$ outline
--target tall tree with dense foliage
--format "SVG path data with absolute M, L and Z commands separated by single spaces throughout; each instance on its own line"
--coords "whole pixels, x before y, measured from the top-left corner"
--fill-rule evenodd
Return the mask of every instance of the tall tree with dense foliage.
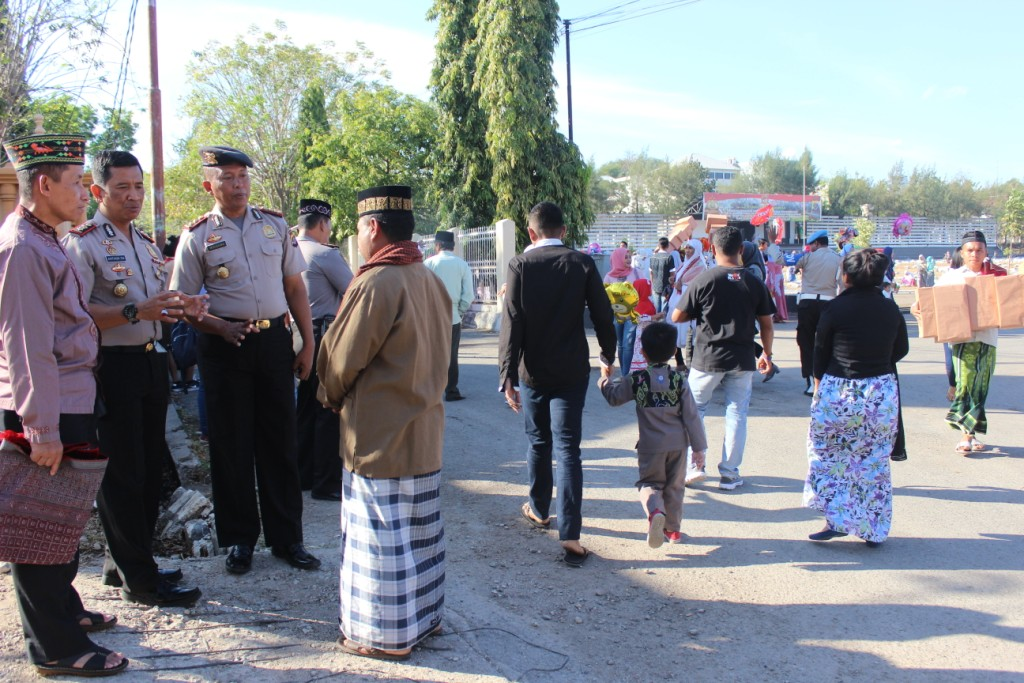
M 558 25 L 557 4 L 551 0 L 436 0 L 430 14 L 439 20 L 438 50 L 432 84 L 438 109 L 441 141 L 434 159 L 435 179 L 443 220 L 510 218 L 517 224 L 519 245 L 528 241 L 525 228 L 529 209 L 540 200 L 557 202 L 566 214 L 569 243 L 580 243 L 593 215 L 587 200 L 589 171 L 577 148 L 557 131 L 555 87 L 552 65 Z
M 361 55 L 347 54 L 345 66 L 319 46 L 296 46 L 287 35 L 279 35 L 286 27 L 279 22 L 275 32 L 261 32 L 255 27 L 229 45 L 212 43 L 194 56 L 187 67 L 187 76 L 192 88 L 185 98 L 184 111 L 195 120 L 192 135 L 201 145 L 222 144 L 240 148 L 253 159 L 255 166 L 251 174 L 253 202 L 266 204 L 284 212 L 294 219 L 302 186 L 303 169 L 300 157 L 301 132 L 299 117 L 303 95 L 311 85 L 318 84 L 328 93 L 336 93 L 358 78 L 346 68 L 358 62 Z
M 822 212 L 826 215 L 843 217 L 848 216 L 861 216 L 861 206 L 871 203 L 872 189 L 871 181 L 856 175 L 852 177 L 848 176 L 846 172 L 842 171 L 834 176 L 826 182 L 824 191 L 825 203 Z
M 1000 240 L 1009 248 L 1011 259 L 1014 247 L 1019 245 L 1024 235 L 1024 190 L 1018 188 L 1012 191 L 1006 201 L 1000 221 Z
M 480 106 L 473 84 L 478 46 L 474 17 L 480 4 L 479 0 L 456 1 L 436 0 L 427 17 L 438 22 L 435 56 L 430 82 L 432 99 L 437 109 L 438 135 L 431 158 L 434 179 L 432 199 L 437 206 L 440 225 L 447 227 L 476 227 L 493 223 L 496 200 L 490 182 L 492 168 L 485 141 L 487 118 Z
M 310 195 L 310 171 L 323 165 L 322 161 L 312 156 L 311 151 L 314 146 L 320 139 L 328 134 L 330 127 L 327 112 L 324 89 L 319 83 L 314 83 L 308 86 L 302 96 L 300 106 L 297 135 L 298 139 L 298 152 L 299 162 L 303 171 L 301 180 L 302 188 L 301 194 Z
M 813 193 L 818 184 L 817 173 L 810 150 L 805 149 L 799 159 L 786 159 L 779 148 L 754 158 L 749 172 L 739 174 L 731 185 L 730 190 L 735 192 L 785 194 L 802 194 L 805 189 L 808 194 Z

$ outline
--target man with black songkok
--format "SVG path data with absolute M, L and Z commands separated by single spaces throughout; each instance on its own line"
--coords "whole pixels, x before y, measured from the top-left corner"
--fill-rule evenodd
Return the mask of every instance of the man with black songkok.
M 317 360 L 322 402 L 340 413 L 343 484 L 341 519 L 340 612 L 343 650 L 354 655 L 391 660 L 408 658 L 413 646 L 436 632 L 440 625 L 444 600 L 445 546 L 440 506 L 440 476 L 444 430 L 442 393 L 447 377 L 446 367 L 436 361 L 450 352 L 451 302 L 442 282 L 422 265 L 422 253 L 411 239 L 414 227 L 411 187 L 383 185 L 357 193 L 358 247 L 365 262 L 347 291 L 337 317 L 325 335 Z
M 345 292 L 354 275 L 336 245 L 330 244 L 332 207 L 329 203 L 314 199 L 302 199 L 299 206 L 298 233 L 297 242 L 308 268 L 301 274 L 309 296 L 315 344 L 314 359 L 326 331 L 335 318 Z M 314 365 L 308 378 L 300 381 L 297 393 L 298 461 L 302 490 L 311 490 L 312 498 L 318 500 L 339 501 L 341 496 L 341 460 L 339 454 L 339 419 L 337 414 L 320 404 L 317 398 L 319 379 Z
M 189 317 L 199 334 L 199 365 L 205 386 L 208 411 L 211 476 L 219 545 L 232 547 L 225 564 L 229 572 L 242 575 L 251 569 L 253 551 L 261 531 L 273 554 L 299 569 L 317 569 L 321 564 L 303 545 L 301 492 L 296 457 L 294 375 L 304 380 L 310 372 L 314 344 L 308 297 L 301 275 L 306 265 L 281 213 L 249 205 L 251 158 L 235 148 L 219 146 L 200 148 L 204 177 L 202 186 L 215 200 L 215 208 L 184 229 L 178 246 L 170 288 L 196 295 L 204 285 L 209 295 L 209 315 L 201 321 Z M 296 354 L 292 348 L 292 337 L 284 322 L 289 310 L 302 335 L 302 349 Z
M 474 297 L 472 270 L 466 262 L 454 253 L 455 235 L 450 231 L 439 230 L 435 234 L 435 255 L 425 260 L 424 265 L 442 280 L 452 301 L 452 309 L 451 350 L 448 368 L 448 380 L 444 394 L 445 401 L 458 401 L 464 398 L 458 389 L 459 373 L 458 356 L 461 333 L 462 318 L 469 309 Z

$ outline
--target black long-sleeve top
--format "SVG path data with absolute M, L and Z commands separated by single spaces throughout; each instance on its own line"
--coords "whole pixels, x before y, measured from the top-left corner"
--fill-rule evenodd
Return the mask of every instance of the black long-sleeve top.
M 816 333 L 814 355 L 814 376 L 820 380 L 825 373 L 833 376 L 852 379 L 860 379 L 887 374 L 894 371 L 896 362 L 906 356 L 909 350 L 908 334 L 905 320 L 897 305 L 883 295 L 878 288 L 847 288 L 828 305 L 822 313 Z
M 610 364 L 615 356 L 616 342 L 611 305 L 594 262 L 589 256 L 560 245 L 550 245 L 533 249 L 513 258 L 509 265 L 505 303 L 499 341 L 500 383 L 510 380 L 514 386 L 521 381 L 531 388 L 553 389 L 571 386 L 588 378 L 590 370 L 590 352 L 583 321 L 584 307 L 588 309 L 605 362 Z

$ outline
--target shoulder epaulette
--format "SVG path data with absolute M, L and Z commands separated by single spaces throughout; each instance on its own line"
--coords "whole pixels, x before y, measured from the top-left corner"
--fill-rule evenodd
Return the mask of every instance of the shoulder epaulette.
M 192 230 L 204 223 L 208 219 L 210 214 L 207 213 L 203 215 L 191 224 L 184 227 L 183 230 Z
M 145 232 L 137 228 L 136 229 L 136 233 L 144 239 L 150 243 L 155 244 L 155 239 Z
M 81 237 L 89 233 L 94 230 L 98 227 L 94 222 L 89 221 L 80 226 L 69 231 L 69 233 L 74 235 L 77 237 Z
M 260 206 L 258 208 L 261 212 L 281 218 L 285 217 L 283 213 L 275 210 Z

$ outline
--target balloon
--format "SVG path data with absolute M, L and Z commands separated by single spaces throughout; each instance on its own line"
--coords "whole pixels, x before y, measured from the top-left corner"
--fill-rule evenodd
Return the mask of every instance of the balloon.
M 913 224 L 913 219 L 908 213 L 902 213 L 893 223 L 892 235 L 896 237 L 906 236 L 910 234 Z

